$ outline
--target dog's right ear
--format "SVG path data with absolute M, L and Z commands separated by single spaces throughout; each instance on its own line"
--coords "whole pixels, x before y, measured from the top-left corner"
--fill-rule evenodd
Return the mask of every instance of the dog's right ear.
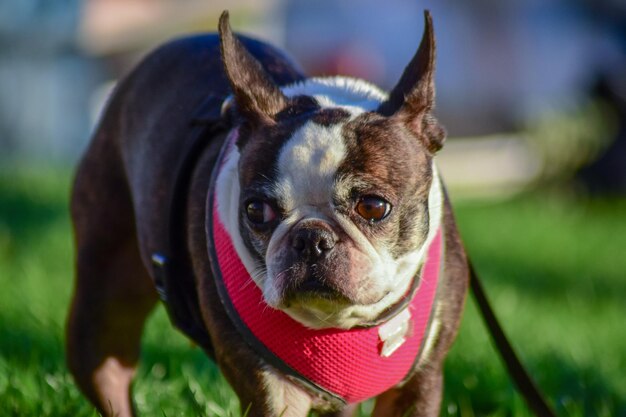
M 288 100 L 257 60 L 253 57 L 232 32 L 229 22 L 229 12 L 224 10 L 219 21 L 219 30 L 222 61 L 233 92 L 237 110 L 245 120 L 254 125 L 263 124 L 273 124 L 275 115 L 286 107 Z

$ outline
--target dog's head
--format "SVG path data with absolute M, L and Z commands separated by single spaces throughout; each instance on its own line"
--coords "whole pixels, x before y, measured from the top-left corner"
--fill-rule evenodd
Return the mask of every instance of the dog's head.
M 217 187 L 218 210 L 239 255 L 270 306 L 281 309 L 307 326 L 348 328 L 372 322 L 402 298 L 410 287 L 424 254 L 425 243 L 433 227 L 433 212 L 440 210 L 441 196 L 432 163 L 433 154 L 442 146 L 445 133 L 433 118 L 435 43 L 430 15 L 425 13 L 425 32 L 419 48 L 394 89 L 388 94 L 363 81 L 340 77 L 309 79 L 280 89 L 259 63 L 232 34 L 225 12 L 220 21 L 222 60 L 233 91 L 233 109 L 239 122 L 237 148 L 229 155 L 219 176 Z

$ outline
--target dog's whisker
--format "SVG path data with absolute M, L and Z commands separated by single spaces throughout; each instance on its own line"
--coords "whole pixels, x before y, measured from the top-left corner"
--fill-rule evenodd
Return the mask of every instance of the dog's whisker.
M 259 283 L 264 281 L 264 279 L 267 275 L 267 268 L 263 265 L 257 265 L 255 269 L 251 272 L 250 277 L 251 279 L 247 280 L 241 288 L 242 290 L 252 283 Z

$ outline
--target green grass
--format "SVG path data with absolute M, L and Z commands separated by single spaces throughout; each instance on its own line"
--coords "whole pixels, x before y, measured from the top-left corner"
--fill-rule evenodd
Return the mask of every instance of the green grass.
M 626 200 L 584 201 L 535 193 L 503 202 L 457 202 L 455 206 L 463 237 L 502 322 L 527 366 L 561 416 L 626 416 Z M 91 416 L 98 415 L 73 385 L 63 360 L 63 329 L 68 301 L 71 295 L 73 254 L 67 207 L 70 173 L 62 169 L 12 169 L 0 168 L 0 416 Z M 178 416 L 182 415 L 235 416 L 240 412 L 236 398 L 213 364 L 170 327 L 162 307 L 150 319 L 143 345 L 143 360 L 135 387 L 135 400 L 142 415 Z M 473 300 L 468 298 L 461 331 L 445 367 L 446 385 L 442 416 L 531 416 L 508 379 L 476 311 Z

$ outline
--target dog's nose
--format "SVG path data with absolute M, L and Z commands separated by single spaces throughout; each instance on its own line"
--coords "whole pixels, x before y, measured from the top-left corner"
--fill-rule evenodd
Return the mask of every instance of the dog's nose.
M 319 258 L 324 254 L 332 250 L 337 240 L 336 236 L 332 231 L 320 228 L 303 228 L 296 231 L 292 239 L 292 246 L 296 252 L 305 258 L 310 260 Z

